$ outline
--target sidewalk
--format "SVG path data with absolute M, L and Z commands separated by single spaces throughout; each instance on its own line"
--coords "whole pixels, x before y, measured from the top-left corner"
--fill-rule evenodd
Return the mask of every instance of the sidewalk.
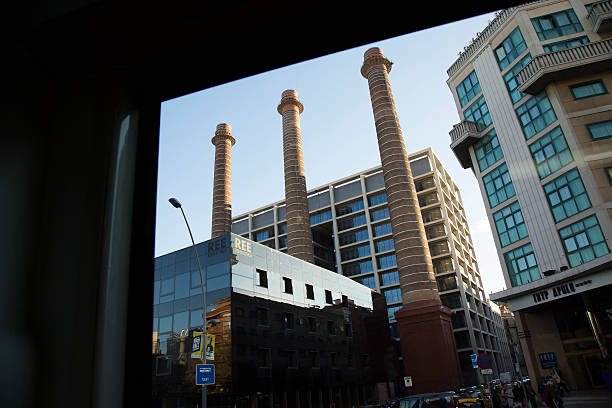
M 612 400 L 609 390 L 605 389 L 605 390 L 574 391 L 573 391 L 568 395 L 563 398 L 564 408 L 612 408 Z

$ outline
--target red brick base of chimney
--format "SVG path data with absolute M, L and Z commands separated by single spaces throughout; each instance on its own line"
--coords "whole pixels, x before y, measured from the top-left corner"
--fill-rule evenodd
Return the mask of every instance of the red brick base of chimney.
M 461 371 L 455 341 L 451 319 L 451 311 L 438 300 L 423 300 L 409 303 L 396 312 L 395 316 L 398 323 L 402 356 L 405 370 L 405 376 L 410 376 L 412 380 L 411 394 L 451 391 L 460 388 L 462 382 Z

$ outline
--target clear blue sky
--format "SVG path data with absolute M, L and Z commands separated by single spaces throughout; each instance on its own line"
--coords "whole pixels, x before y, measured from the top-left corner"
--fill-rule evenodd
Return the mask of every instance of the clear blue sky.
M 446 83 L 446 71 L 458 56 L 458 52 L 494 17 L 493 13 L 359 47 L 250 77 L 167 101 L 162 103 L 155 254 L 159 256 L 190 245 L 190 239 L 179 210 L 174 209 L 168 202 L 168 197 L 177 197 L 182 203 L 197 243 L 210 238 L 214 148 L 210 141 L 218 123 L 230 123 L 236 143 L 232 150 L 232 196 L 233 216 L 284 199 L 281 116 L 276 111 L 283 90 L 296 89 L 304 106 L 301 123 L 307 189 L 313 188 L 378 165 L 380 161 L 367 81 L 360 74 L 364 51 L 377 45 L 394 64 L 390 73 L 390 81 L 408 153 L 431 146 L 460 188 L 486 292 L 502 290 L 505 286 L 480 191 L 472 172 L 461 167 L 449 147 L 450 141 L 449 132 L 459 120 L 451 92 Z

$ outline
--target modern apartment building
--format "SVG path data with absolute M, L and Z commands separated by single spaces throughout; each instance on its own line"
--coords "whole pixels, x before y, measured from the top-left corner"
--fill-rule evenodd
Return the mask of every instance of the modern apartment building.
M 491 295 L 491 299 L 506 303 L 515 314 L 522 346 L 530 376 L 534 378 L 549 374 L 552 367 L 558 367 L 573 389 L 601 387 L 600 363 L 609 355 L 612 332 L 612 253 L 612 96 L 608 90 L 612 88 L 612 1 L 546 0 L 526 4 L 501 11 L 464 49 L 448 71 L 448 81 L 461 121 L 450 131 L 451 146 L 463 168 L 471 168 L 479 183 L 508 289 Z
M 502 359 L 494 322 L 495 317 L 485 294 L 459 190 L 432 150 L 427 149 L 408 155 L 441 299 L 444 305 L 452 309 L 452 321 L 464 384 L 473 384 L 484 381 L 472 367 L 470 354 L 487 352 L 494 356 L 495 374 L 505 369 L 497 365 Z M 384 295 L 387 302 L 388 317 L 393 337 L 400 341 L 394 313 L 402 307 L 402 291 L 399 280 L 382 170 L 379 166 L 307 191 L 316 264 L 351 278 Z M 273 248 L 286 252 L 285 201 L 279 201 L 233 218 L 232 232 Z

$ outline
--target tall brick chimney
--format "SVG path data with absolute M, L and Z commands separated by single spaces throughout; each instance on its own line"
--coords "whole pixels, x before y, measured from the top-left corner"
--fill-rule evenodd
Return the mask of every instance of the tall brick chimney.
M 235 140 L 232 136 L 231 126 L 225 123 L 217 124 L 215 134 L 211 141 L 215 148 L 214 178 L 213 193 L 212 222 L 212 229 L 211 238 L 213 238 L 231 233 L 231 147 L 235 144 Z
M 461 383 L 461 373 L 454 338 L 450 310 L 441 304 L 431 258 L 410 166 L 388 77 L 392 64 L 383 54 L 380 48 L 374 47 L 365 52 L 361 74 L 368 80 L 389 209 L 402 297 L 403 308 L 396 313 L 406 373 L 413 378 L 413 393 L 444 391 L 457 388 Z M 431 356 L 435 357 L 436 365 L 431 364 Z
M 303 105 L 299 102 L 296 90 L 285 90 L 282 94 L 280 103 L 277 109 L 282 116 L 285 184 L 286 213 L 287 235 L 287 253 L 293 256 L 314 264 L 314 256 L 313 245 L 305 177 L 299 116 L 303 110 Z

